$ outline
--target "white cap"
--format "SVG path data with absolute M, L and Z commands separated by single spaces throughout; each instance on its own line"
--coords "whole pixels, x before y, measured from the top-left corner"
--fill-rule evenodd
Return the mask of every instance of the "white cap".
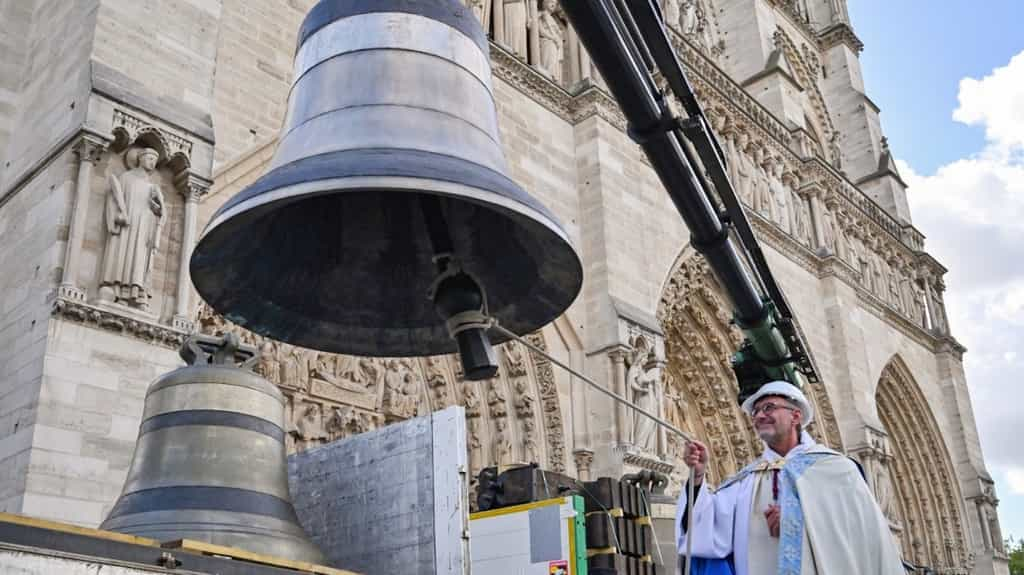
M 803 415 L 801 422 L 801 428 L 805 428 L 813 421 L 813 408 L 802 391 L 797 387 L 786 381 L 773 381 L 763 385 L 752 395 L 745 400 L 741 406 L 742 410 L 749 416 L 751 416 L 753 407 L 756 402 L 762 398 L 768 396 L 779 396 L 787 398 L 797 403 Z

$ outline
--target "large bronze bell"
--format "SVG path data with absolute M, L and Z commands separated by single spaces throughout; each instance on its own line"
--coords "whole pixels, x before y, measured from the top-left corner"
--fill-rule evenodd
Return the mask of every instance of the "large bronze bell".
M 549 211 L 510 179 L 499 138 L 486 36 L 470 10 L 457 0 L 323 0 L 312 9 L 301 27 L 286 121 L 269 171 L 221 207 L 208 224 L 191 258 L 191 276 L 201 296 L 227 319 L 257 333 L 300 346 L 339 353 L 384 356 L 430 355 L 456 351 L 452 324 L 464 320 L 484 330 L 487 324 L 459 314 L 465 311 L 486 311 L 514 333 L 526 333 L 551 322 L 571 304 L 581 288 L 582 265 L 562 226 Z M 505 339 L 492 331 L 495 342 Z
M 148 389 L 139 437 L 123 492 L 100 528 L 160 540 L 194 539 L 283 558 L 323 564 L 326 559 L 300 526 L 289 493 L 284 437 L 284 397 L 274 385 L 246 369 L 257 358 L 252 347 L 239 348 L 237 336 L 229 333 L 224 339 L 193 335 L 182 348 L 182 356 L 190 364 L 158 379 Z

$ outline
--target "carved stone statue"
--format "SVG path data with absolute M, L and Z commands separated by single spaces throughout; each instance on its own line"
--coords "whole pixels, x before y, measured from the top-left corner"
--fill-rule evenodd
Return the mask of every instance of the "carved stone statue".
M 106 199 L 105 220 L 108 237 L 100 277 L 100 301 L 121 303 L 144 310 L 148 309 L 151 296 L 149 284 L 155 252 L 159 249 L 166 208 L 164 197 L 159 185 L 153 182 L 152 178 L 159 156 L 156 150 L 132 148 L 124 155 L 128 170 L 118 177 L 111 175 L 108 179 L 109 190 Z
M 696 34 L 699 30 L 698 26 L 700 21 L 698 12 L 700 8 L 697 0 L 683 0 L 682 14 L 680 24 L 681 31 L 687 35 L 691 35 Z
M 529 387 L 529 380 L 524 377 L 520 377 L 513 380 L 513 386 L 515 389 L 515 405 L 517 416 L 521 418 L 532 418 L 535 411 L 534 407 L 535 399 Z
M 680 4 L 680 0 L 663 0 L 661 5 L 664 22 L 669 26 L 675 28 L 679 27 L 681 15 Z
M 525 59 L 527 55 L 528 38 L 527 33 L 528 19 L 527 0 L 503 0 L 504 20 L 504 40 L 516 55 Z
M 277 357 L 277 350 L 274 343 L 270 341 L 266 341 L 261 348 L 259 360 L 255 371 L 267 380 L 277 384 L 280 379 L 280 363 Z
M 498 380 L 492 380 L 489 385 L 487 400 L 491 417 L 496 418 L 500 418 L 507 415 L 507 397 L 504 389 Z
M 879 460 L 875 461 L 874 468 L 873 484 L 876 498 L 880 507 L 884 514 L 891 524 L 897 524 L 899 519 L 896 507 L 896 502 L 887 462 Z
M 808 245 L 810 242 L 810 235 L 809 214 L 805 199 L 800 196 L 797 192 L 791 191 L 790 196 L 792 208 L 792 228 L 793 234 L 801 244 Z
M 747 147 L 749 143 L 749 136 L 745 133 L 741 132 L 736 136 L 735 147 L 732 155 L 734 164 L 736 165 L 736 187 L 741 200 L 749 206 L 753 207 L 753 190 L 754 166 L 750 157 L 747 153 Z
M 557 7 L 557 0 L 543 0 L 543 8 L 538 17 L 539 50 L 540 52 L 539 67 L 557 82 L 561 82 L 564 53 L 564 32 L 561 24 L 555 14 Z
M 534 463 L 540 463 L 540 454 L 539 445 L 537 439 L 536 424 L 532 416 L 522 420 L 522 443 L 524 451 L 524 461 Z
M 494 464 L 501 465 L 512 463 L 512 444 L 507 420 L 504 418 L 499 418 L 495 420 L 495 428 L 493 442 L 494 447 L 492 456 Z
M 295 389 L 306 389 L 308 382 L 308 370 L 305 359 L 298 349 L 292 348 L 283 354 L 280 371 L 281 375 L 280 385 Z
M 788 203 L 789 195 L 781 181 L 781 177 L 784 170 L 784 165 L 780 158 L 774 158 L 769 165 L 769 173 L 770 177 L 769 182 L 773 203 L 772 207 L 773 217 L 781 229 L 787 232 L 791 232 Z
M 627 373 L 627 384 L 633 403 L 638 407 L 650 413 L 657 415 L 657 402 L 659 377 L 653 350 L 644 337 L 638 337 L 632 354 L 632 360 Z M 633 436 L 633 445 L 640 450 L 648 450 L 652 448 L 655 429 L 655 423 L 651 418 L 638 414 L 634 417 Z
M 296 449 L 300 451 L 313 447 L 322 443 L 327 439 L 327 435 L 323 421 L 321 408 L 319 404 L 313 403 L 308 403 L 296 407 L 299 411 L 299 415 L 296 419 Z
M 416 415 L 418 403 L 417 399 L 415 374 L 403 363 L 397 360 L 390 360 L 387 365 L 384 381 L 383 411 L 389 416 L 389 421 L 395 421 L 408 419 Z
M 753 206 L 755 210 L 764 217 L 770 219 L 772 206 L 771 192 L 765 167 L 764 150 L 758 146 L 754 151 L 754 168 L 752 181 L 753 189 Z
M 834 217 L 832 213 L 826 210 L 823 217 L 823 223 L 822 227 L 823 231 L 823 236 L 825 247 L 830 253 L 835 254 L 837 253 L 836 246 L 836 230 Z

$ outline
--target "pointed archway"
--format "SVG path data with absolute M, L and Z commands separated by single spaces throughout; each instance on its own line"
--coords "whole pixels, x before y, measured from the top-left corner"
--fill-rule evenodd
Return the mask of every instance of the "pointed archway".
M 878 498 L 900 540 L 904 557 L 917 565 L 927 566 L 939 573 L 966 573 L 969 561 L 961 495 L 951 459 L 935 419 L 921 390 L 903 360 L 897 356 L 883 369 L 876 392 L 878 415 L 888 435 L 889 446 L 879 446 L 882 457 L 872 463 L 872 484 Z

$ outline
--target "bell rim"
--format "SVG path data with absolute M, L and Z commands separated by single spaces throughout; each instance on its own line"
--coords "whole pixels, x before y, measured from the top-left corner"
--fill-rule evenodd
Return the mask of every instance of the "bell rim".
M 381 351 L 362 347 L 346 340 L 332 340 L 328 342 L 301 337 L 285 336 L 258 325 L 250 325 L 220 308 L 215 298 L 211 298 L 193 268 L 191 275 L 197 291 L 211 307 L 242 327 L 262 336 L 285 343 L 323 352 L 366 357 L 415 357 L 456 353 L 458 349 L 454 339 L 426 343 L 416 348 L 391 347 Z M 574 280 L 570 288 L 563 291 L 564 299 L 556 306 L 559 310 L 532 321 L 503 321 L 502 326 L 518 335 L 532 333 L 555 321 L 578 299 L 583 287 L 583 265 L 578 251 L 571 240 L 554 219 L 548 217 L 538 210 L 526 209 L 510 209 L 511 214 L 520 217 L 540 216 L 535 222 L 563 242 L 565 254 L 571 256 L 572 269 L 568 273 Z M 252 211 L 274 205 L 278 201 L 281 205 L 313 197 L 356 192 L 358 183 L 374 182 L 373 189 L 382 189 L 380 177 L 361 176 L 336 179 L 352 185 L 348 192 L 334 188 L 322 190 L 327 180 L 288 185 L 279 189 L 321 189 L 320 193 L 280 197 L 275 202 L 259 200 L 265 193 L 239 204 L 245 209 L 231 210 L 232 217 L 216 217 L 216 225 L 205 229 L 195 247 L 193 255 L 202 255 L 204 241 L 217 233 L 224 223 Z M 357 338 L 373 339 L 372 334 L 381 330 L 346 325 L 348 331 L 361 333 Z M 499 345 L 512 339 L 503 333 L 492 329 L 487 332 L 492 344 Z M 428 180 L 404 177 L 396 177 L 391 181 L 422 184 Z M 505 209 L 504 202 L 515 203 L 507 199 L 500 204 L 474 203 L 493 210 Z M 389 193 L 428 193 L 432 191 L 421 188 L 417 190 L 388 190 Z M 502 198 L 499 193 L 473 188 L 474 192 L 483 192 L 484 197 Z M 461 184 L 450 184 L 448 190 L 471 189 Z M 464 195 L 443 194 L 435 190 L 439 196 L 467 199 Z M 500 314 L 493 315 L 501 320 Z

